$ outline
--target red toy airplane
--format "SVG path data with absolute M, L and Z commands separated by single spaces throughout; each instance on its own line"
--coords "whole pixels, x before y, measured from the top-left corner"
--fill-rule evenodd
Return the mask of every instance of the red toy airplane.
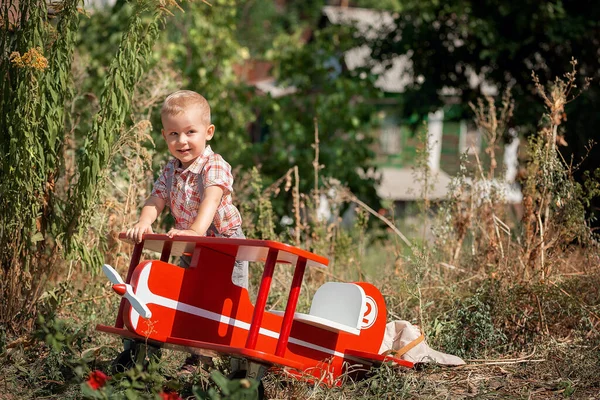
M 276 241 L 183 236 L 169 237 L 165 235 L 147 234 L 142 242 L 135 246 L 125 283 L 111 266 L 105 265 L 103 270 L 113 284 L 113 289 L 123 297 L 115 327 L 97 325 L 97 330 L 122 336 L 161 347 L 173 348 L 199 354 L 232 356 L 232 368 L 237 368 L 250 377 L 260 379 L 267 369 L 275 367 L 294 376 L 318 380 L 334 386 L 351 365 L 369 367 L 387 361 L 411 368 L 413 363 L 397 358 L 377 354 L 383 339 L 386 322 L 386 309 L 384 299 L 376 287 L 366 282 L 349 283 L 327 282 L 315 292 L 309 314 L 295 312 L 305 268 L 309 266 L 325 268 L 329 261 L 323 257 Z M 295 269 L 285 311 L 264 311 L 276 263 L 294 264 Z M 266 263 L 255 305 L 250 300 L 247 289 L 234 285 L 231 278 L 235 259 Z M 178 256 L 185 253 L 192 256 L 191 267 L 186 269 L 167 263 L 171 256 Z M 140 261 L 143 248 L 161 252 L 160 260 Z

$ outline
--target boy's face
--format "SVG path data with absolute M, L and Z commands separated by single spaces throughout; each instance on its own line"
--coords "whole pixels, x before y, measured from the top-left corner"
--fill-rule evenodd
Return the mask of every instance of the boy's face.
M 206 147 L 206 142 L 213 138 L 215 126 L 207 123 L 200 107 L 196 106 L 190 106 L 185 108 L 185 112 L 175 115 L 162 115 L 162 121 L 163 127 L 162 134 L 166 141 L 171 154 L 181 162 L 184 168 L 189 167 L 198 157 L 202 155 Z

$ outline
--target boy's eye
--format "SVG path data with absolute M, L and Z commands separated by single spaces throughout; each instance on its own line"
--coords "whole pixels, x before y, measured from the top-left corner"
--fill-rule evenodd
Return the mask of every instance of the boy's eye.
M 170 135 L 173 136 L 179 134 L 176 132 L 170 132 L 169 136 Z
M 193 134 L 197 131 L 194 130 L 190 130 L 189 132 L 188 130 L 188 135 Z

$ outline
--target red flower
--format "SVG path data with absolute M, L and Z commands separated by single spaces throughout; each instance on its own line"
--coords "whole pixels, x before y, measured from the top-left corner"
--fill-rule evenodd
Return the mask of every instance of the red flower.
M 166 391 L 168 392 L 161 391 L 159 394 L 162 400 L 183 400 L 179 395 L 177 392 Z
M 104 386 L 107 381 L 109 377 L 101 371 L 97 370 L 91 372 L 88 378 L 87 382 L 90 387 L 94 390 L 96 390 Z

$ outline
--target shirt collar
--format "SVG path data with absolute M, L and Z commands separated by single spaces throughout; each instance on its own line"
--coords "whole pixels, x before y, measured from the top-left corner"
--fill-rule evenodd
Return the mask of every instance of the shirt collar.
M 201 156 L 197 157 L 196 160 L 186 169 L 184 171 L 180 161 L 178 159 L 176 164 L 178 169 L 181 173 L 185 173 L 189 172 L 194 173 L 200 173 L 209 157 L 213 155 L 214 153 L 209 145 L 205 147 L 205 148 Z

